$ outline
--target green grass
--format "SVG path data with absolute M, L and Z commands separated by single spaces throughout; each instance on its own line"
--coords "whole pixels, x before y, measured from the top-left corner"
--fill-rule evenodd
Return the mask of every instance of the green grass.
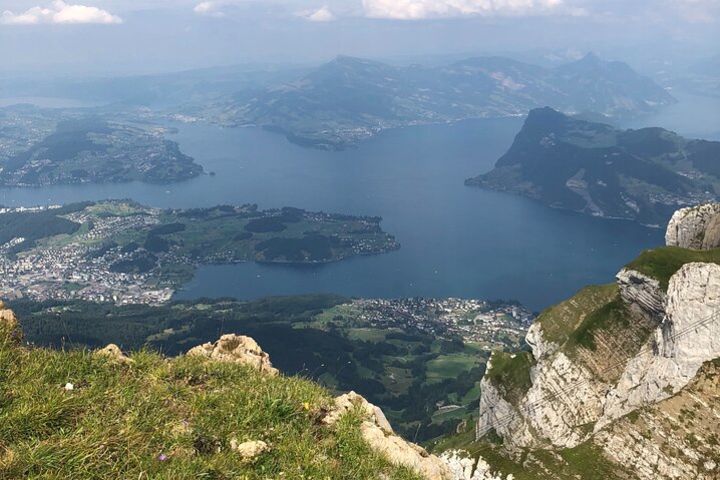
M 582 320 L 592 312 L 616 298 L 618 291 L 618 286 L 614 283 L 605 285 L 585 287 L 571 298 L 543 311 L 536 321 L 542 325 L 543 339 L 561 345 L 566 341 L 571 333 Z
M 491 383 L 501 389 L 506 400 L 513 405 L 517 405 L 519 401 L 532 385 L 530 375 L 530 370 L 535 362 L 530 352 L 520 352 L 513 354 L 505 352 L 495 352 L 492 357 L 492 367 L 486 372 L 486 376 Z
M 599 332 L 611 330 L 616 327 L 627 328 L 629 325 L 630 314 L 621 298 L 618 296 L 612 301 L 604 305 L 586 316 L 578 327 L 571 333 L 565 347 L 571 348 L 579 346 L 595 351 L 596 348 L 595 337 Z
M 385 475 L 394 480 L 409 480 L 418 478 L 407 470 L 390 465 L 387 460 L 371 451 L 359 434 L 359 415 L 349 414 L 334 428 L 325 427 L 318 420 L 319 411 L 330 404 L 331 398 L 328 392 L 314 383 L 297 378 L 264 376 L 246 367 L 183 357 L 168 360 L 158 354 L 143 352 L 132 354 L 133 364 L 121 365 L 85 350 L 67 352 L 23 347 L 5 331 L 0 333 L 0 478 L 62 479 L 70 478 L 117 479 L 123 478 L 182 479 L 375 479 Z M 231 438 L 266 441 L 272 448 L 253 462 L 244 462 L 229 446 Z M 75 389 L 67 391 L 63 387 L 68 382 L 74 384 Z
M 458 376 L 470 371 L 471 369 L 480 365 L 482 358 L 478 355 L 473 355 L 466 352 L 462 352 L 445 355 L 441 355 L 427 363 L 427 378 L 429 382 L 437 381 L 441 381 L 448 378 L 455 378 Z
M 567 464 L 566 471 L 568 475 L 582 475 L 583 480 L 608 480 L 618 478 L 625 478 L 628 472 L 624 472 L 619 466 L 611 462 L 604 454 L 601 448 L 596 446 L 590 442 L 586 442 L 571 449 L 560 450 L 559 454 Z
M 686 263 L 695 262 L 715 263 L 720 264 L 720 249 L 708 250 L 703 251 L 691 250 L 675 247 L 664 247 L 645 251 L 636 259 L 627 265 L 627 267 L 649 276 L 658 280 L 663 289 L 667 290 L 670 278 Z

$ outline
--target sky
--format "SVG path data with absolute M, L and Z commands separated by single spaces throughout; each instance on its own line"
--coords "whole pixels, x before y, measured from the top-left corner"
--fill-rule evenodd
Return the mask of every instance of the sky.
M 642 68 L 653 68 L 650 60 L 696 58 L 720 54 L 720 0 L 240 0 L 0 0 L 0 74 L 31 72 L 50 74 L 122 74 L 153 73 L 239 63 L 315 63 L 343 54 L 383 59 L 420 59 L 446 55 L 513 54 L 539 63 L 574 58 L 590 49 L 606 57 L 635 61 Z

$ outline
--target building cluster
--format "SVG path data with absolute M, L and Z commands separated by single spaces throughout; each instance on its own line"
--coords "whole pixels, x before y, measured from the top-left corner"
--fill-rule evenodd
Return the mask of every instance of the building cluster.
M 93 228 L 76 233 L 71 241 L 56 241 L 40 245 L 15 255 L 10 255 L 11 248 L 23 242 L 24 238 L 15 238 L 0 247 L 0 297 L 9 299 L 25 297 L 40 301 L 47 300 L 67 300 L 76 299 L 123 304 L 143 303 L 148 304 L 159 304 L 169 300 L 174 292 L 169 288 L 154 286 L 156 279 L 151 273 L 126 273 L 113 271 L 111 266 L 128 255 L 119 247 L 110 249 L 102 255 L 94 254 L 101 244 L 128 231 L 158 223 L 156 215 L 90 216 L 87 210 L 68 215 L 69 219 L 84 224 L 92 220 Z
M 389 327 L 412 328 L 440 337 L 460 337 L 467 342 L 486 344 L 496 344 L 516 341 L 523 336 L 535 318 L 531 312 L 517 303 L 505 302 L 490 302 L 474 299 L 447 298 L 443 299 L 419 298 L 405 299 L 360 299 L 354 301 L 355 307 L 361 312 L 358 319 L 376 327 Z

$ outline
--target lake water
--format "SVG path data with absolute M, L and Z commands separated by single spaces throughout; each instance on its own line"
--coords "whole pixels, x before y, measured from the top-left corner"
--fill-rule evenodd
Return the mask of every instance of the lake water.
M 201 267 L 192 281 L 176 295 L 180 298 L 231 296 L 246 299 L 269 295 L 325 292 L 372 297 L 439 296 L 516 299 L 538 310 L 567 297 L 586 284 L 611 282 L 616 272 L 643 249 L 663 244 L 663 231 L 625 222 L 602 220 L 550 209 L 527 199 L 463 186 L 464 179 L 488 170 L 511 143 L 523 119 L 470 120 L 456 125 L 415 127 L 386 132 L 350 151 L 328 152 L 306 149 L 290 144 L 283 137 L 257 129 L 226 129 L 200 124 L 176 125 L 180 132 L 174 136 L 184 152 L 192 156 L 209 171 L 217 173 L 170 186 L 140 184 L 61 186 L 38 189 L 0 189 L 0 203 L 7 205 L 62 203 L 89 199 L 130 198 L 149 205 L 164 207 L 191 207 L 230 203 L 258 203 L 261 208 L 292 206 L 313 210 L 383 216 L 383 228 L 397 237 L 403 247 L 389 254 L 357 258 L 323 266 L 295 267 L 253 264 Z M 672 127 L 683 133 L 701 132 L 708 119 Z M 662 116 L 642 120 L 662 126 Z

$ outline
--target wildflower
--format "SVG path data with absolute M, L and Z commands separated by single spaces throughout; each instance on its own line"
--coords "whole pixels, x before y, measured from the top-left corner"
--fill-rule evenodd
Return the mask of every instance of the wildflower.
M 74 390 L 74 386 L 73 384 L 68 382 L 68 383 L 65 384 L 64 388 L 66 391 L 70 391 Z
M 168 456 L 166 454 L 162 453 L 158 456 L 158 460 L 162 462 L 166 461 L 168 458 Z

